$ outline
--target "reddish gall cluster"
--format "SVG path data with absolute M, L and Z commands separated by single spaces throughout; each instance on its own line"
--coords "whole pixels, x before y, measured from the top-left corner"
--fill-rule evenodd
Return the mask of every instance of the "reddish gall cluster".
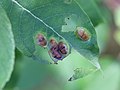
M 50 47 L 51 45 L 50 52 L 52 54 L 52 58 L 53 57 L 59 60 L 63 57 L 62 56 L 59 52 L 59 50 L 57 42 L 53 39 L 51 39 L 50 42 Z
M 63 42 L 61 41 L 57 43 L 57 41 L 56 40 L 52 38 L 53 39 L 50 39 L 49 43 L 48 43 L 49 47 L 48 46 L 49 50 L 48 52 L 49 54 L 53 60 L 56 65 L 57 63 L 57 61 L 60 60 L 64 59 L 67 55 L 68 53 L 68 49 L 67 45 Z M 40 34 L 37 35 L 37 41 L 38 45 L 40 45 L 42 47 L 46 47 L 47 45 L 48 40 L 47 42 L 47 40 L 45 36 L 44 35 L 40 33 Z
M 54 39 L 51 39 L 50 42 L 50 51 L 49 52 L 51 53 L 52 57 L 56 59 L 61 60 L 65 57 L 62 57 L 69 52 L 68 51 L 66 44 L 65 44 L 62 42 L 57 43 Z

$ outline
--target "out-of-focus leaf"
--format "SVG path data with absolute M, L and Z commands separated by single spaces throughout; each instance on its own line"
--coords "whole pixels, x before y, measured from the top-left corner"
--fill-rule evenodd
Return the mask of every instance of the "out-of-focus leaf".
M 100 75 L 98 76 L 97 77 L 94 81 L 91 82 L 93 83 L 88 83 L 90 84 L 86 87 L 87 88 L 83 90 L 119 90 L 120 74 L 119 69 L 120 71 L 120 67 L 118 63 L 114 63 L 110 65 L 109 66 L 104 72 L 104 77 Z
M 27 57 L 17 50 L 16 53 L 16 57 L 15 68 L 10 81 L 9 81 L 4 89 L 5 90 L 17 90 L 15 89 L 22 90 L 50 90 L 48 89 L 55 90 L 63 90 L 61 86 L 62 85 L 61 81 L 62 83 L 63 78 L 59 78 L 59 74 L 60 73 L 56 72 L 60 70 L 58 68 L 57 70 L 57 65 L 44 65 L 41 64 L 41 65 L 37 62 L 32 60 L 32 59 Z M 54 67 L 55 66 L 56 66 L 56 68 Z M 60 82 L 58 81 L 61 80 Z
M 9 20 L 3 8 L 0 6 L 0 90 L 3 88 L 10 78 L 11 74 L 13 70 L 14 62 L 14 48 L 15 48 L 13 36 L 11 29 L 11 25 Z
M 115 31 L 114 37 L 117 43 L 120 45 L 120 30 L 116 30 L 118 31 Z
M 84 11 L 81 9 L 80 4 L 77 0 L 48 0 L 50 1 L 44 0 L 40 0 L 42 1 L 36 0 L 15 0 L 1 0 L 1 4 L 5 9 L 11 21 L 13 28 L 13 32 L 14 32 L 16 44 L 17 48 L 26 55 L 38 60 L 43 61 L 41 62 L 49 63 L 48 61 L 42 60 L 40 56 L 42 53 L 41 51 L 36 48 L 36 44 L 34 41 L 36 33 L 41 32 L 45 33 L 45 35 L 49 43 L 50 37 L 55 37 L 58 41 L 61 39 L 66 40 L 68 44 L 70 44 L 73 48 L 90 61 L 94 65 L 98 68 L 100 68 L 100 66 L 98 62 L 99 50 L 97 43 L 96 37 L 96 33 L 94 28 L 90 20 Z M 86 29 L 90 34 L 89 40 L 87 41 L 82 40 L 76 36 L 77 27 L 82 27 Z M 68 30 L 61 28 L 63 27 L 67 27 L 71 26 L 75 30 L 70 30 L 68 33 Z M 67 22 L 66 20 L 67 18 Z
M 116 9 L 114 13 L 114 16 L 115 22 L 119 29 L 120 27 L 120 7 L 116 8 Z
M 95 29 L 97 34 L 97 39 L 98 45 L 100 49 L 100 53 L 102 53 L 104 51 L 109 40 L 110 32 L 109 26 L 105 23 L 103 23 L 99 24 Z
M 94 0 L 77 0 L 80 4 L 83 9 L 87 14 L 90 18 L 94 26 L 96 26 L 104 20 L 101 19 L 103 19 L 100 12 L 99 8 L 96 4 Z
M 41 65 L 35 61 L 33 61 L 29 58 L 25 56 L 20 53 L 17 53 L 16 57 L 15 72 L 14 72 L 12 77 L 10 81 L 7 86 L 6 86 L 4 90 L 12 90 L 16 89 L 25 90 L 33 90 L 37 88 L 37 90 L 50 90 L 48 89 L 55 90 L 73 90 L 69 88 L 68 89 L 64 89 L 66 86 L 66 84 L 70 84 L 68 82 L 68 80 L 73 74 L 74 73 L 73 70 L 78 67 L 87 68 L 96 68 L 91 64 L 83 57 L 79 55 L 79 53 L 74 50 L 73 50 L 69 57 L 65 58 L 64 62 L 61 62 L 57 65 Z M 48 57 L 49 56 L 46 56 L 46 60 Z M 45 52 L 43 56 L 46 55 Z M 79 59 L 79 64 L 78 61 L 78 57 Z M 69 82 L 71 83 L 73 82 Z
M 103 22 L 107 22 L 107 23 L 111 22 L 111 12 L 108 8 L 105 3 L 105 0 L 93 0 L 96 4 L 98 7 L 100 14 L 100 15 L 102 18 Z

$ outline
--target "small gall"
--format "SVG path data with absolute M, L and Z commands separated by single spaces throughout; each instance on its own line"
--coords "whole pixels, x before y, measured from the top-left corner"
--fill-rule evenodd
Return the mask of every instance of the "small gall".
M 66 45 L 67 44 L 62 43 L 64 42 L 59 42 L 58 46 L 61 53 L 63 54 L 67 54 L 68 53 L 68 49 Z
M 62 60 L 62 55 L 59 51 L 58 45 L 56 41 L 53 39 L 51 39 L 50 42 L 50 51 L 49 52 L 52 57 L 59 60 Z
M 50 47 L 57 46 L 57 43 L 55 39 L 51 39 L 49 43 L 50 43 Z
M 76 32 L 78 37 L 84 41 L 85 41 L 89 40 L 90 36 L 88 32 L 87 33 L 86 29 L 81 27 L 82 28 L 78 27 L 77 28 L 77 32 Z
M 56 59 L 61 60 L 62 59 L 62 55 L 57 51 L 53 50 L 50 52 L 52 53 L 52 57 L 54 57 Z
M 43 47 L 45 47 L 47 45 L 47 41 L 43 35 L 42 34 L 38 34 L 37 38 L 38 44 L 39 45 Z

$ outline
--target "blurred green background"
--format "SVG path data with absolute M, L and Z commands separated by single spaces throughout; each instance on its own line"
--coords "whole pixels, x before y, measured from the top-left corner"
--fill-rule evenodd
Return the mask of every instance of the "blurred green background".
M 71 77 L 71 74 L 69 73 L 73 72 L 72 69 L 77 66 L 88 68 L 93 67 L 93 65 L 84 58 L 77 53 L 76 51 L 72 50 L 72 52 L 70 56 L 64 59 L 65 60 L 58 65 L 47 65 L 41 64 L 37 61 L 34 61 L 27 57 L 23 55 L 16 48 L 16 51 L 15 68 L 13 72 L 10 80 L 5 87 L 4 90 L 120 90 L 120 0 L 94 0 L 94 2 L 95 2 L 100 15 L 102 17 L 103 21 L 95 26 L 96 32 L 97 32 L 97 36 L 98 44 L 100 48 L 100 61 L 99 59 L 103 72 L 102 74 L 99 70 L 98 72 L 92 73 L 85 77 L 71 82 L 67 80 Z M 97 22 L 97 16 L 93 17 Z M 91 15 L 95 12 L 91 12 L 90 16 Z M 77 63 L 78 58 L 80 63 Z M 70 60 L 74 60 L 74 64 L 73 61 Z

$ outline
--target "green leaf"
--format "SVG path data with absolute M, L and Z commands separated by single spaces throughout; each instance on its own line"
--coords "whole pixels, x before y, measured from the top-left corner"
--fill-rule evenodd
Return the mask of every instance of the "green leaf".
M 90 68 L 84 68 L 80 67 L 82 68 L 77 68 L 74 70 L 74 74 L 73 75 L 69 80 L 70 81 L 76 80 L 77 79 L 82 78 L 93 72 L 98 71 L 96 69 Z
M 46 34 L 43 35 L 45 35 L 49 43 L 50 38 L 53 37 L 58 41 L 63 40 L 69 44 L 82 55 L 91 61 L 96 67 L 100 68 L 98 61 L 99 50 L 96 39 L 96 33 L 94 28 L 90 20 L 84 11 L 81 9 L 80 4 L 80 3 L 75 0 L 48 0 L 50 1 L 44 0 L 40 0 L 42 1 L 36 0 L 23 0 L 25 1 L 17 0 L 18 1 L 12 0 L 2 0 L 2 5 L 6 10 L 6 11 L 8 14 L 13 27 L 13 31 L 15 36 L 16 45 L 18 49 L 26 55 L 38 60 L 40 59 L 40 55 L 43 53 L 36 47 L 38 47 L 35 42 L 35 39 L 36 33 L 41 32 Z M 76 35 L 77 29 L 77 27 L 84 28 L 90 33 L 90 37 L 88 41 L 83 40 Z M 71 26 L 74 30 L 70 30 L 69 32 L 66 32 L 65 28 L 61 28 L 66 26 L 67 27 Z M 69 23 L 65 20 L 67 19 L 70 20 Z M 73 21 L 75 22 L 73 25 Z M 48 63 L 48 61 L 46 61 L 46 63 Z M 45 62 L 45 61 L 44 59 L 43 62 Z
M 6 83 L 9 79 L 13 70 L 14 62 L 14 50 L 15 48 L 13 36 L 11 29 L 11 25 L 9 20 L 5 12 L 0 5 L 0 90 L 4 87 Z

